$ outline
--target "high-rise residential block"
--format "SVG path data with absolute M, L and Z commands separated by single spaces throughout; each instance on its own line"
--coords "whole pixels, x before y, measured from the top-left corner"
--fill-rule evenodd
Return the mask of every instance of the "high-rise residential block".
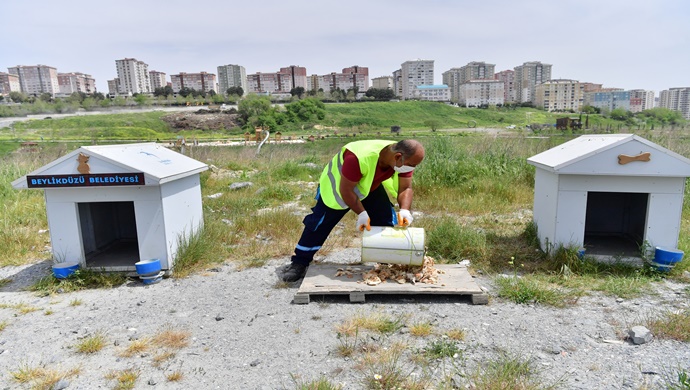
M 133 58 L 124 58 L 126 59 L 116 60 L 117 75 L 119 80 L 118 89 L 119 94 L 148 93 L 152 92 L 148 69 L 148 64 Z
M 307 77 L 306 68 L 292 65 L 288 67 L 281 68 L 279 72 L 273 73 L 259 73 L 247 75 L 247 86 L 248 92 L 259 93 L 289 93 L 293 88 L 301 87 L 307 90 Z
M 352 82 L 352 88 L 356 88 L 360 92 L 365 92 L 369 87 L 369 72 L 368 67 L 363 67 L 356 65 L 346 68 L 342 69 L 342 74 L 350 75 Z
M 166 73 L 153 70 L 149 72 L 149 76 L 151 88 L 152 92 L 153 92 L 158 88 L 162 88 L 167 86 Z
M 535 86 L 534 103 L 535 107 L 542 108 L 547 111 L 579 111 L 583 105 L 584 99 L 584 85 L 580 84 L 578 80 L 560 79 L 549 80 Z
M 423 60 L 419 59 L 417 60 L 407 61 L 401 64 L 401 69 L 402 99 L 410 99 L 414 98 L 416 87 L 422 85 L 434 85 L 434 60 Z
M 393 89 L 396 96 L 401 97 L 402 97 L 402 69 L 399 69 L 393 72 Z
M 654 91 L 638 89 L 633 89 L 635 90 L 630 90 L 630 96 L 631 102 L 630 107 L 630 111 L 634 113 L 654 108 L 655 93 Z
M 90 75 L 77 72 L 73 72 L 69 73 L 58 73 L 58 81 L 60 93 L 62 95 L 69 95 L 76 92 L 90 94 L 96 92 L 95 79 Z
M 597 92 L 601 90 L 603 86 L 603 84 L 594 83 L 588 82 L 582 82 L 581 84 L 583 85 L 585 94 L 586 93 L 591 92 Z
M 489 105 L 495 105 L 504 104 L 504 82 L 500 80 L 488 79 L 478 79 L 476 80 L 470 80 L 463 83 L 458 86 L 458 104 L 469 107 L 477 107 Z
M 381 89 L 393 89 L 393 78 L 390 76 L 379 76 L 381 77 L 376 77 L 372 79 L 372 88 Z
M 515 74 L 514 70 L 503 70 L 505 71 L 498 72 L 494 74 L 494 78 L 503 82 L 504 84 L 504 103 L 512 103 L 516 101 L 514 83 Z
M 552 65 L 548 64 L 544 64 L 538 61 L 533 61 L 531 62 L 526 62 L 521 65 L 514 68 L 515 74 L 514 84 L 516 97 L 516 102 L 525 103 L 534 101 L 535 86 L 551 79 L 551 75 Z
M 305 67 L 292 65 L 280 69 L 279 73 L 289 76 L 290 85 L 290 89 L 301 87 L 305 89 L 307 88 L 307 72 Z
M 681 113 L 685 119 L 690 119 L 690 87 L 676 87 L 661 91 L 659 98 L 659 107 L 667 108 L 672 110 L 681 112 Z
M 55 94 L 59 93 L 59 86 L 56 68 L 40 64 L 33 66 L 18 66 L 8 68 L 9 73 L 18 76 L 21 92 L 26 93 L 24 94 L 37 96 L 43 93 L 48 93 L 54 96 Z
M 108 91 L 109 95 L 114 96 L 119 94 L 120 86 L 120 82 L 119 78 L 116 78 L 111 80 L 107 80 L 108 87 Z
M 241 87 L 245 95 L 248 92 L 246 71 L 244 67 L 239 65 L 227 64 L 229 65 L 222 65 L 217 67 L 219 90 L 218 92 L 225 95 L 230 87 Z
M 193 89 L 197 91 L 208 92 L 212 90 L 215 92 L 216 88 L 216 75 L 205 72 L 191 73 L 180 72 L 179 74 L 171 75 L 172 88 L 175 93 L 179 92 L 183 88 Z
M 10 92 L 21 92 L 21 89 L 18 75 L 0 72 L 0 95 L 9 95 Z
M 337 73 L 333 72 L 326 75 L 312 75 L 308 77 L 307 84 L 307 89 L 316 91 L 321 90 L 327 92 L 338 89 L 345 91 L 355 90 L 359 93 L 365 92 L 369 88 L 368 67 L 354 66 L 343 69 L 341 73 Z
M 457 68 L 453 68 L 443 73 L 442 76 L 444 84 L 449 86 L 452 99 L 459 101 L 460 91 L 460 86 L 465 83 L 473 80 L 494 79 L 495 65 L 477 61 L 471 62 L 464 66 Z

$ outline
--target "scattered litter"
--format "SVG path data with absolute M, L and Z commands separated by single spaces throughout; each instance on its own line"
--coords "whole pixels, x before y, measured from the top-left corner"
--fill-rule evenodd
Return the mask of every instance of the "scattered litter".
M 222 193 L 214 193 L 216 194 L 208 195 L 207 198 L 214 199 L 219 197 L 222 196 Z

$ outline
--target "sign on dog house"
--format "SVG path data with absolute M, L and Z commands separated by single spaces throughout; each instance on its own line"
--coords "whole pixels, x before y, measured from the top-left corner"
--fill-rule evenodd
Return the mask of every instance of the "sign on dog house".
M 135 271 L 135 263 L 141 260 L 159 259 L 163 270 L 171 270 L 180 242 L 194 234 L 204 225 L 199 174 L 209 168 L 205 164 L 154 143 L 95 146 L 84 146 L 12 182 L 15 189 L 42 189 L 45 194 L 46 209 L 54 261 L 78 261 L 83 267 L 109 271 Z
M 640 256 L 642 248 L 658 246 L 677 248 L 685 184 L 685 178 L 690 176 L 690 160 L 663 147 L 635 135 L 627 134 L 589 135 L 579 137 L 529 158 L 528 163 L 535 166 L 534 210 L 533 215 L 542 249 L 549 252 L 560 246 L 580 248 L 584 247 L 587 255 L 609 257 L 635 258 Z

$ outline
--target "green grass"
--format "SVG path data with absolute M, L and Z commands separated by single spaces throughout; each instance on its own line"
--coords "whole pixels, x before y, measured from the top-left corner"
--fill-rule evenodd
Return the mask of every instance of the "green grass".
M 420 132 L 420 140 L 426 148 L 426 159 L 415 172 L 413 209 L 425 215 L 414 222 L 417 226 L 425 228 L 429 253 L 439 263 L 452 263 L 469 258 L 474 269 L 489 272 L 504 272 L 508 259 L 515 257 L 524 266 L 523 273 L 539 272 L 544 275 L 541 282 L 566 290 L 593 289 L 624 297 L 644 292 L 648 283 L 659 280 L 661 276 L 629 269 L 607 269 L 600 266 L 577 269 L 569 262 L 574 275 L 568 279 L 558 275 L 564 261 L 557 256 L 548 256 L 537 250 L 536 232 L 529 216 L 533 200 L 534 168 L 525 162 L 527 158 L 568 140 L 568 136 L 556 135 L 544 138 L 513 137 L 507 138 L 477 135 L 455 136 L 448 132 Z M 266 144 L 257 157 L 255 147 L 194 147 L 187 152 L 192 158 L 215 165 L 214 171 L 201 174 L 205 227 L 199 234 L 184 241 L 175 263 L 174 275 L 183 277 L 224 262 L 235 262 L 240 268 L 262 266 L 270 259 L 290 255 L 301 232 L 302 220 L 314 203 L 315 187 L 306 184 L 316 182 L 323 167 L 342 146 L 353 138 L 328 137 L 322 140 L 301 144 Z M 47 229 L 43 193 L 35 190 L 17 191 L 10 187 L 11 181 L 73 150 L 78 144 L 41 143 L 41 153 L 14 153 L 4 156 L 0 169 L 0 197 L 3 214 L 0 230 L 0 266 L 26 264 L 50 256 L 44 248 L 51 243 L 49 234 L 37 232 Z M 420 102 L 327 105 L 328 112 L 339 115 L 391 115 L 402 120 L 424 112 L 446 116 L 470 115 L 467 110 L 440 104 Z M 147 126 L 157 132 L 164 130 L 158 117 L 161 113 L 146 113 L 71 118 L 72 122 L 54 120 L 27 122 L 25 130 L 46 130 L 50 122 L 59 132 L 63 129 L 117 126 L 129 123 L 135 128 Z M 690 155 L 690 142 L 663 132 L 651 133 L 651 140 L 684 155 Z M 322 254 L 353 245 L 356 234 L 346 229 L 330 236 L 321 250 Z M 679 245 L 680 249 L 690 249 L 690 196 L 685 197 Z M 83 283 L 47 279 L 35 288 L 49 294 L 60 288 L 83 288 Z M 684 260 L 666 277 L 681 278 L 690 263 Z M 240 181 L 251 181 L 252 187 L 230 191 L 227 186 Z M 502 111 L 472 109 L 488 116 L 502 115 Z M 347 227 L 354 217 L 349 214 L 342 220 Z M 365 131 L 359 138 L 374 136 L 371 131 Z M 212 199 L 205 196 L 216 193 L 223 195 Z
M 65 292 L 69 292 L 97 288 L 109 288 L 122 285 L 127 279 L 123 274 L 117 273 L 106 273 L 90 269 L 78 269 L 75 273 L 64 279 L 58 279 L 51 275 L 43 278 L 29 288 L 31 291 L 35 291 L 41 295 L 50 295 L 58 293 L 58 291 Z M 74 306 L 81 301 L 77 299 L 72 301 L 69 305 Z
M 541 382 L 537 376 L 538 371 L 529 360 L 514 356 L 504 354 L 493 360 L 486 362 L 482 362 L 476 370 L 469 376 L 474 384 L 474 388 L 488 390 L 518 389 L 525 390 L 540 390 L 553 389 L 557 388 L 558 383 L 548 385 Z

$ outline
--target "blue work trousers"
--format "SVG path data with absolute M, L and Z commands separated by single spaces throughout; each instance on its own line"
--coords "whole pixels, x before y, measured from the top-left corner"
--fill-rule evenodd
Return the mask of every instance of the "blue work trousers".
M 295 254 L 291 257 L 292 262 L 308 266 L 316 253 L 322 246 L 333 229 L 350 209 L 339 210 L 330 208 L 324 204 L 317 189 L 316 204 L 312 209 L 312 213 L 306 216 L 303 221 L 304 229 L 295 249 Z M 397 215 L 383 186 L 379 185 L 376 189 L 372 191 L 361 201 L 370 218 L 370 226 L 395 226 L 397 222 Z

